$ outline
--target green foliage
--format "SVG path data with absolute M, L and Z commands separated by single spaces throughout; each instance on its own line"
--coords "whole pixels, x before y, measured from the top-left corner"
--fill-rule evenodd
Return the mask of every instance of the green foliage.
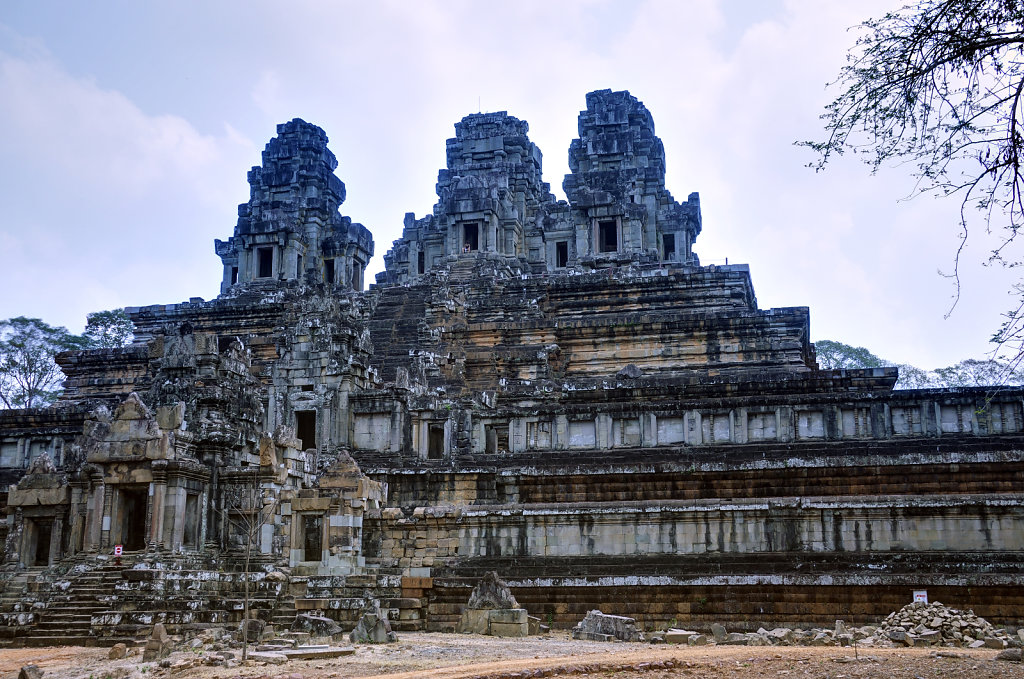
M 88 344 L 89 348 L 115 348 L 127 346 L 133 340 L 134 325 L 123 309 L 106 310 L 87 314 L 87 322 L 83 336 Z
M 6 408 L 25 408 L 49 405 L 58 395 L 64 376 L 54 360 L 55 355 L 62 351 L 85 348 L 87 342 L 62 327 L 53 327 L 39 319 L 22 317 L 0 321 L 0 403 Z
M 1022 376 L 1009 362 L 997 359 L 967 359 L 947 368 L 939 368 L 934 371 L 939 385 L 945 387 L 961 387 L 1003 385 L 1019 385 L 1023 383 Z
M 932 388 L 937 386 L 934 375 L 930 372 L 909 364 L 897 364 L 899 377 L 894 389 L 913 389 Z
M 857 347 L 830 340 L 821 340 L 814 343 L 819 365 L 822 369 L 849 369 L 881 367 L 887 365 L 883 360 L 864 347 Z
M 894 389 L 944 388 L 1017 385 L 1024 384 L 1024 374 L 1018 369 L 1017 361 L 1008 361 L 997 358 L 963 360 L 954 365 L 929 371 L 907 364 L 893 364 L 877 356 L 864 347 L 857 347 L 830 340 L 819 340 L 815 344 L 819 367 L 823 369 L 848 369 L 896 366 L 900 374 Z

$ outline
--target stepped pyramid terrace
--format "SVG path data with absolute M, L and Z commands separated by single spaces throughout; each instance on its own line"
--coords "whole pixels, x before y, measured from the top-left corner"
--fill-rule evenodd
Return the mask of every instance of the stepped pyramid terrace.
M 351 630 L 368 600 L 378 600 L 395 631 L 456 629 L 483 574 L 496 571 L 521 607 L 555 627 L 572 628 L 591 610 L 634 618 L 641 631 L 673 623 L 701 631 L 721 621 L 740 628 L 874 622 L 911 601 L 913 590 L 1000 623 L 1020 622 L 1024 603 L 1024 389 L 894 390 L 897 369 L 820 370 L 810 338 L 807 307 L 760 309 L 747 265 L 701 265 L 697 240 L 704 226 L 697 192 L 680 201 L 665 186 L 666 152 L 647 107 L 629 93 L 603 90 L 587 94 L 560 201 L 552 194 L 526 122 L 503 112 L 468 115 L 455 125 L 430 214 L 408 214 L 372 286 L 364 278 L 375 247 L 370 230 L 339 212 L 347 195 L 323 129 L 299 119 L 281 125 L 249 175 L 250 195 L 229 238 L 215 242 L 224 273 L 218 298 L 127 309 L 137 329 L 131 346 L 60 354 L 65 391 L 53 408 L 0 411 L 1 496 L 0 644 L 136 641 L 159 621 L 172 633 L 241 623 L 244 581 L 252 582 L 251 617 L 282 627 L 315 610 Z

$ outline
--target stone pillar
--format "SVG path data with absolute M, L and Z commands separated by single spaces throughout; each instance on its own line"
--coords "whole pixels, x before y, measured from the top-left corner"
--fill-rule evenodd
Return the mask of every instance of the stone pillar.
M 218 549 L 221 541 L 218 526 L 219 519 L 217 510 L 220 498 L 219 477 L 219 472 L 223 459 L 221 451 L 213 451 L 209 454 L 210 466 L 212 471 L 208 486 L 206 506 L 207 510 L 205 525 L 202 532 L 205 537 L 205 548 L 211 551 Z
M 167 491 L 167 476 L 166 469 L 159 468 L 157 462 L 153 462 L 153 480 L 151 484 L 151 491 L 149 501 L 150 510 L 149 545 L 150 549 L 164 549 L 167 545 L 165 539 L 165 506 Z
M 63 540 L 64 520 L 58 515 L 54 516 L 51 530 L 48 561 L 47 565 L 52 565 L 61 559 L 64 555 L 61 551 L 61 547 Z

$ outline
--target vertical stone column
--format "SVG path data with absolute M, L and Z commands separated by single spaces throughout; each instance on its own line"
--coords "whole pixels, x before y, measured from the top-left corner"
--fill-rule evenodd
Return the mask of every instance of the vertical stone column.
M 210 461 L 211 475 L 208 485 L 206 504 L 207 513 L 202 531 L 205 541 L 205 548 L 209 551 L 213 551 L 219 548 L 221 540 L 221 534 L 218 528 L 218 517 L 217 510 L 220 499 L 220 490 L 219 471 L 224 459 L 223 451 L 217 450 L 211 450 L 207 459 Z
M 63 542 L 64 520 L 59 515 L 54 517 L 50 539 L 48 565 L 52 565 L 65 556 L 61 551 L 61 546 Z
M 150 514 L 149 538 L 148 542 L 151 549 L 161 550 L 165 548 L 164 526 L 165 518 L 165 505 L 167 493 L 167 482 L 166 461 L 153 461 L 153 478 L 149 500 Z

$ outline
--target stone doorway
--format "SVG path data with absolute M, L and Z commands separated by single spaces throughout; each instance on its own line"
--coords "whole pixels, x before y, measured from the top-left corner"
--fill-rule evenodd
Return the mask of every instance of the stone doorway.
M 303 518 L 303 561 L 321 561 L 323 556 L 322 551 L 322 537 L 323 527 L 322 516 L 318 515 L 305 515 Z
M 144 549 L 146 544 L 146 534 L 145 536 L 148 495 L 146 488 L 129 488 L 118 489 L 118 515 L 120 519 L 120 532 L 114 544 L 122 544 L 125 551 L 135 551 Z
M 26 563 L 30 566 L 47 566 L 50 562 L 53 519 L 26 519 L 25 549 Z
M 427 459 L 443 459 L 444 455 L 444 426 L 439 424 L 430 424 L 428 431 L 428 450 Z

